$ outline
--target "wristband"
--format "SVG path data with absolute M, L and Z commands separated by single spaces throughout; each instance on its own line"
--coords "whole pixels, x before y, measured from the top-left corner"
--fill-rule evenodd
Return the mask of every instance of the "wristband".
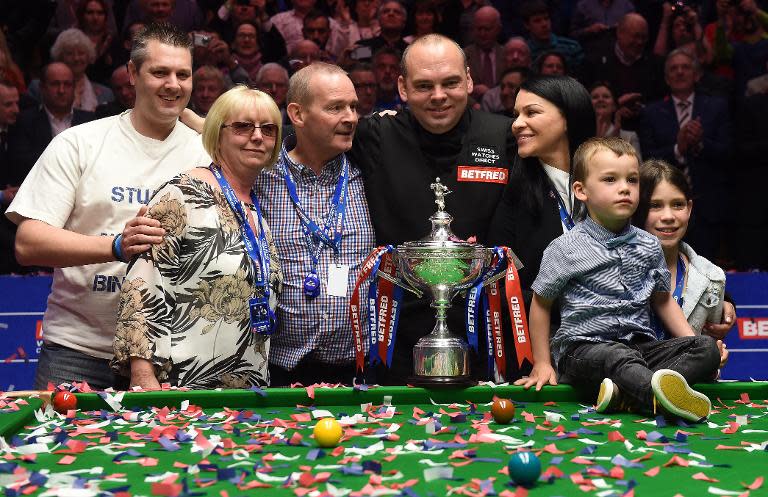
M 112 253 L 116 260 L 121 262 L 125 262 L 123 253 L 122 248 L 122 243 L 123 235 L 119 234 L 114 237 L 112 244 Z

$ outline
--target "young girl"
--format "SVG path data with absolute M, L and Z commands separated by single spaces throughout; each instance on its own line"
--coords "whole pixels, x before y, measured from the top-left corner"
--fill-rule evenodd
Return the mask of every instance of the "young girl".
M 687 320 L 697 334 L 710 332 L 704 327 L 708 323 L 719 325 L 723 316 L 725 276 L 723 270 L 705 258 L 697 255 L 691 247 L 682 240 L 686 233 L 692 210 L 691 190 L 683 174 L 680 170 L 661 160 L 650 160 L 643 163 L 640 172 L 640 203 L 633 219 L 634 224 L 659 238 L 671 277 L 673 296 L 680 305 Z M 656 330 L 659 338 L 668 338 L 664 329 L 660 327 Z M 732 310 L 731 303 L 724 303 L 730 308 L 726 310 L 726 319 Z

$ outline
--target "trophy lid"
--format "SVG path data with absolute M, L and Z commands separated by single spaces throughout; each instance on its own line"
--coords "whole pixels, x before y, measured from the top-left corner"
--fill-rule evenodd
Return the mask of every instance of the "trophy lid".
M 468 248 L 476 246 L 476 244 L 462 240 L 453 233 L 450 225 L 453 219 L 451 215 L 445 211 L 445 196 L 451 193 L 451 190 L 441 183 L 438 176 L 430 187 L 434 192 L 435 200 L 438 210 L 429 218 L 431 225 L 430 233 L 425 237 L 418 241 L 406 242 L 403 246 L 410 247 L 458 247 Z

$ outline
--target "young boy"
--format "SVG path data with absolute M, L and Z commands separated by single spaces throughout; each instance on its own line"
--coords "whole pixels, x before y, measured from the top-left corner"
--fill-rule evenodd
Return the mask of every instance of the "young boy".
M 711 404 L 706 396 L 690 388 L 689 383 L 711 380 L 719 367 L 720 355 L 716 342 L 709 336 L 695 336 L 680 308 L 670 294 L 670 277 L 658 238 L 630 225 L 630 218 L 637 208 L 639 195 L 639 163 L 633 147 L 620 138 L 594 138 L 581 145 L 574 155 L 574 196 L 586 205 L 588 216 L 571 230 L 554 240 L 545 250 L 540 271 L 532 287 L 534 294 L 530 314 L 534 366 L 530 376 L 515 383 L 526 387 L 557 383 L 553 362 L 557 367 L 560 381 L 594 393 L 600 385 L 596 408 L 598 412 L 625 408 L 648 414 L 656 414 L 658 405 L 668 413 L 696 423 L 709 415 Z M 657 342 L 650 326 L 649 303 L 673 338 Z M 550 341 L 550 308 L 557 297 L 561 305 L 561 325 Z

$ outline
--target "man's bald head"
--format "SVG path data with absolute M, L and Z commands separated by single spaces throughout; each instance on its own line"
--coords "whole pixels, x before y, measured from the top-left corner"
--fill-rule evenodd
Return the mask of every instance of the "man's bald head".
M 444 46 L 450 49 L 455 49 L 460 55 L 462 59 L 464 68 L 468 68 L 468 61 L 465 53 L 461 47 L 453 40 L 440 34 L 428 34 L 417 39 L 406 48 L 401 59 L 401 77 L 407 78 L 409 55 L 415 50 L 419 50 L 425 47 L 433 47 Z
M 480 48 L 484 50 L 490 50 L 496 43 L 502 27 L 501 22 L 501 17 L 499 13 L 495 8 L 488 6 L 484 6 L 477 10 L 473 18 L 473 35 L 474 43 Z
M 508 68 L 529 68 L 531 64 L 531 53 L 530 48 L 525 40 L 521 37 L 512 37 L 506 42 L 504 46 L 505 66 Z
M 648 41 L 648 24 L 642 15 L 635 13 L 628 13 L 621 18 L 617 24 L 616 37 L 619 48 L 626 57 L 631 60 L 639 58 L 642 54 Z

